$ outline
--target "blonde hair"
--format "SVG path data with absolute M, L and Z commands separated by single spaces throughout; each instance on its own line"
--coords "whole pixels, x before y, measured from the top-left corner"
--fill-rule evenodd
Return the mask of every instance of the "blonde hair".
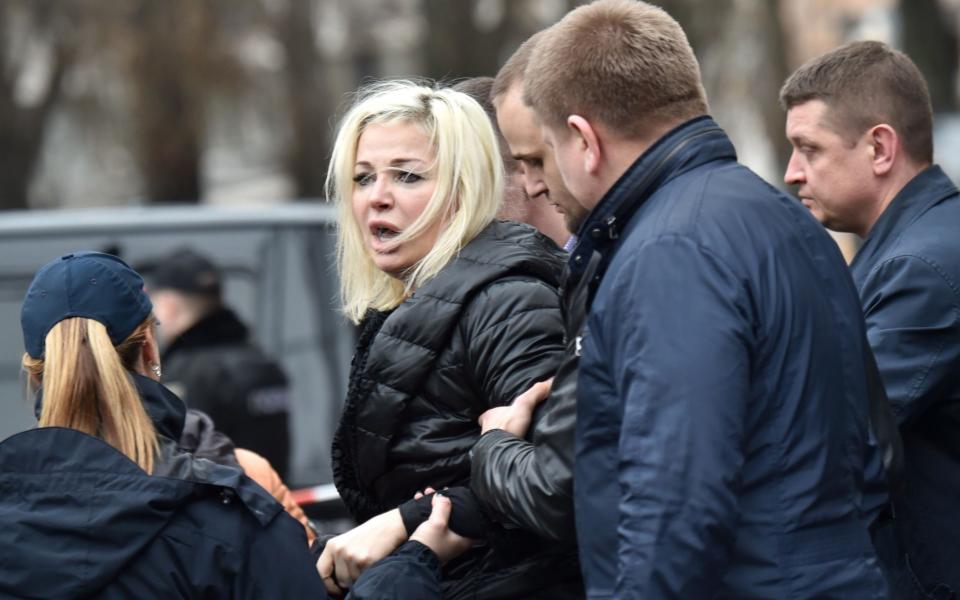
M 496 217 L 502 199 L 504 174 L 497 139 L 483 107 L 466 94 L 447 88 L 437 88 L 408 81 L 389 81 L 375 84 L 362 90 L 357 101 L 342 120 L 336 139 L 326 182 L 328 197 L 339 203 L 338 254 L 343 312 L 354 322 L 359 322 L 368 309 L 389 310 L 399 305 L 408 294 L 432 278 L 471 240 Z M 399 279 L 378 269 L 370 255 L 352 209 L 353 175 L 359 139 L 367 126 L 395 122 L 409 123 L 421 127 L 428 136 L 435 155 L 436 188 L 423 213 L 392 242 L 398 244 L 414 239 L 439 221 L 443 227 L 432 249 Z
M 152 473 L 158 445 L 156 430 L 127 371 L 135 362 L 154 319 L 151 315 L 122 342 L 114 348 L 105 325 L 92 319 L 77 317 L 62 320 L 48 332 L 45 342 L 45 359 L 35 359 L 24 353 L 22 363 L 33 384 L 43 383 L 43 403 L 39 423 L 41 427 L 57 426 L 74 429 L 101 438 L 135 462 L 148 473 Z
M 684 121 L 707 113 L 709 109 L 696 57 L 680 25 L 666 11 L 645 2 L 630 0 L 600 0 L 576 9 L 538 36 L 524 71 L 524 99 L 548 127 L 564 130 L 567 117 L 574 114 L 599 121 L 629 138 L 644 138 L 667 123 Z

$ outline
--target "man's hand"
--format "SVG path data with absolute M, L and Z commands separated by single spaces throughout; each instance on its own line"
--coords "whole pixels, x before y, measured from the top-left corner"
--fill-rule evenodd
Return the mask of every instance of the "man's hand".
M 375 517 L 347 532 L 328 541 L 317 563 L 317 568 L 329 593 L 337 597 L 342 596 L 360 576 L 362 572 L 376 562 L 388 555 L 406 540 L 406 531 L 399 510 L 394 509 Z
M 472 545 L 472 541 L 453 532 L 448 528 L 448 524 L 452 506 L 450 499 L 438 493 L 432 497 L 432 511 L 428 520 L 418 526 L 410 538 L 427 546 L 438 556 L 440 563 L 444 564 L 469 549 Z
M 479 420 L 482 434 L 492 429 L 501 429 L 521 438 L 525 436 L 532 420 L 532 415 L 536 406 L 548 396 L 551 389 L 553 378 L 537 383 L 515 399 L 511 405 L 489 409 L 480 416 Z

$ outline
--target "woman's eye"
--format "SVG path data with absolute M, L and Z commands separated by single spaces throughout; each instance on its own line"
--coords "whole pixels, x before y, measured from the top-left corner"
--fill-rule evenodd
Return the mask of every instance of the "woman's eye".
M 374 173 L 362 173 L 356 174 L 353 178 L 353 182 L 357 185 L 361 187 L 368 185 L 374 181 Z
M 415 173 L 407 171 L 401 171 L 396 174 L 396 181 L 403 183 L 414 183 L 423 180 L 421 176 Z

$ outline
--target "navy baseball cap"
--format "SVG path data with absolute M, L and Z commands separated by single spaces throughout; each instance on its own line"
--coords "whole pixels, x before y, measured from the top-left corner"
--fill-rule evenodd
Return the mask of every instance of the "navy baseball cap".
M 21 308 L 21 322 L 26 352 L 32 357 L 38 359 L 44 357 L 46 336 L 55 325 L 66 318 L 79 317 L 94 319 L 105 326 L 112 342 L 117 345 L 127 338 L 152 312 L 152 303 L 143 288 L 144 284 L 141 276 L 118 257 L 98 252 L 84 251 L 66 255 L 47 264 L 38 271 L 29 287 Z

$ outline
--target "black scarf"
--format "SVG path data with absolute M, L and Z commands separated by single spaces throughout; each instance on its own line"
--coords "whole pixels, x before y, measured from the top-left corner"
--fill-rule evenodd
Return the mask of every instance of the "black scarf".
M 355 459 L 357 454 L 356 417 L 358 406 L 367 399 L 374 383 L 364 375 L 368 355 L 374 339 L 391 312 L 369 310 L 360 323 L 356 351 L 351 363 L 347 395 L 343 411 L 333 439 L 331 455 L 332 457 L 334 482 L 341 497 L 351 514 L 357 521 L 362 522 L 393 507 L 382 506 L 373 493 L 362 485 L 359 471 L 361 467 Z

